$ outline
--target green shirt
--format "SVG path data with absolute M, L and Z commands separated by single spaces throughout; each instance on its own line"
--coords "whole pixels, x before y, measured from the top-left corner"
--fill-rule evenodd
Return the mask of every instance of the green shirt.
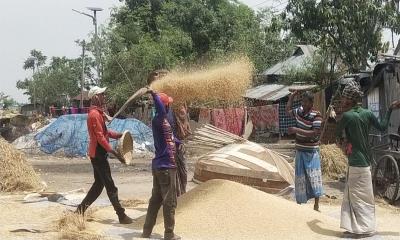
M 344 113 L 342 118 L 338 124 L 336 130 L 336 135 L 341 138 L 343 130 L 345 130 L 347 141 L 352 144 L 352 152 L 348 158 L 349 162 L 349 166 L 358 167 L 366 167 L 370 166 L 371 160 L 370 147 L 368 141 L 368 137 L 370 130 L 371 125 L 378 130 L 385 131 L 388 127 L 391 114 L 392 110 L 390 108 L 386 115 L 381 123 L 378 120 L 372 112 L 359 106 L 357 106 Z

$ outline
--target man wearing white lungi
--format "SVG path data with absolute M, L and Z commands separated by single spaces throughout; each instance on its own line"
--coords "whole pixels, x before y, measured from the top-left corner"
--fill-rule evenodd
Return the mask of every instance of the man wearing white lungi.
M 354 82 L 345 86 L 342 95 L 342 105 L 344 109 L 350 109 L 344 113 L 342 118 L 339 122 L 336 131 L 337 136 L 341 138 L 344 130 L 346 138 L 344 144 L 342 138 L 340 141 L 342 146 L 348 157 L 348 170 L 341 212 L 341 228 L 347 230 L 346 234 L 356 235 L 356 237 L 366 237 L 374 234 L 376 229 L 375 214 L 375 207 L 373 190 L 370 166 L 371 162 L 370 155 L 370 147 L 368 143 L 368 137 L 371 126 L 381 131 L 385 131 L 388 126 L 391 113 L 393 109 L 399 108 L 399 101 L 393 102 L 382 121 L 380 122 L 370 110 L 362 108 L 359 104 L 362 94 L 358 85 Z

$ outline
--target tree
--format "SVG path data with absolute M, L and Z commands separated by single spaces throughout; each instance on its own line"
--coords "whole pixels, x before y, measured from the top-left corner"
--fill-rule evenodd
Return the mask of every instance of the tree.
M 258 37 L 260 40 L 256 42 L 254 49 L 255 53 L 252 54 L 255 65 L 259 72 L 263 71 L 269 67 L 286 58 L 290 56 L 293 52 L 294 47 L 296 40 L 292 35 L 288 34 L 284 34 L 285 23 L 279 15 L 275 15 L 273 11 L 269 8 L 265 8 L 260 11 L 257 16 L 260 24 L 261 31 Z
M 170 69 L 180 66 L 195 65 L 231 55 L 243 54 L 249 56 L 253 61 L 258 72 L 264 71 L 269 66 L 286 57 L 291 50 L 292 40 L 281 36 L 281 27 L 270 28 L 271 20 L 274 16 L 265 12 L 258 15 L 247 6 L 236 1 L 222 0 L 131 0 L 126 0 L 125 5 L 117 9 L 113 13 L 110 25 L 103 33 L 101 41 L 105 55 L 103 59 L 104 70 L 103 81 L 109 88 L 114 99 L 119 102 L 123 102 L 134 90 L 144 85 L 148 72 L 158 68 Z
M 344 74 L 343 70 L 340 65 L 337 67 L 331 67 L 332 62 L 331 57 L 325 52 L 317 51 L 313 54 L 312 58 L 308 59 L 300 66 L 288 68 L 284 70 L 284 76 L 282 81 L 287 84 L 292 84 L 295 82 L 303 82 L 309 84 L 314 84 L 322 88 L 332 83 L 332 81 L 337 79 Z
M 53 57 L 48 65 L 42 66 L 41 67 L 40 71 L 37 71 L 33 74 L 32 79 L 27 79 L 17 82 L 17 88 L 25 90 L 25 94 L 29 95 L 32 101 L 33 94 L 35 93 L 36 102 L 41 104 L 46 107 L 55 103 L 60 105 L 65 103 L 65 99 L 72 97 L 78 94 L 82 72 L 81 58 L 73 59 L 69 59 L 65 57 Z M 93 65 L 93 60 L 88 57 L 84 60 L 88 63 L 85 69 L 86 78 L 93 79 L 93 77 L 90 70 Z
M 399 31 L 399 24 L 400 19 L 397 13 L 390 5 L 380 0 L 352 0 L 330 1 L 324 0 L 320 1 L 314 0 L 289 0 L 287 8 L 287 16 L 285 16 L 290 30 L 298 39 L 317 46 L 332 53 L 342 60 L 347 66 L 350 72 L 357 72 L 364 69 L 368 66 L 368 60 L 375 61 L 379 52 L 384 50 L 387 45 L 381 42 L 382 34 L 382 27 L 397 26 L 395 31 Z
M 4 109 L 8 109 L 11 106 L 17 105 L 17 102 L 15 100 L 4 93 L 2 92 L 0 92 L 0 104 L 1 104 L 0 108 Z
M 23 70 L 32 69 L 34 73 L 34 71 L 45 64 L 47 58 L 46 56 L 42 54 L 42 52 L 35 49 L 34 49 L 30 51 L 30 56 L 24 61 Z

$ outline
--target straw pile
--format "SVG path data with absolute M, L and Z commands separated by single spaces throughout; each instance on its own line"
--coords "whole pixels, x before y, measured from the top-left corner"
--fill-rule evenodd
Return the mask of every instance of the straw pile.
M 249 142 L 244 137 L 240 137 L 225 130 L 216 127 L 210 124 L 206 124 L 196 129 L 196 130 L 189 138 L 186 145 L 187 148 L 196 149 L 201 149 L 210 151 L 210 152 L 231 144 Z M 289 157 L 271 149 L 267 150 L 273 153 L 285 158 L 289 158 Z
M 103 239 L 103 237 L 94 233 L 88 232 L 86 223 L 88 219 L 92 218 L 95 210 L 89 209 L 85 212 L 85 215 L 77 214 L 73 212 L 64 212 L 60 219 L 57 222 L 57 229 L 61 234 L 59 239 L 84 240 L 99 240 Z
M 339 223 L 332 218 L 323 215 L 313 210 L 307 205 L 298 205 L 295 203 L 255 189 L 241 184 L 224 180 L 211 180 L 193 189 L 179 198 L 176 214 L 176 223 L 175 232 L 184 239 L 211 239 L 218 240 L 227 239 L 231 240 L 256 239 L 337 239 L 342 233 L 339 228 Z M 154 233 L 163 234 L 163 220 L 159 215 Z M 142 227 L 142 221 L 137 221 L 140 222 L 137 227 Z
M 174 102 L 187 102 L 204 103 L 206 104 L 211 102 L 226 103 L 236 103 L 242 101 L 242 97 L 250 85 L 252 80 L 253 69 L 253 65 L 247 57 L 239 57 L 224 63 L 206 67 L 206 68 L 200 70 L 194 69 L 183 71 L 173 71 L 158 81 L 153 82 L 151 85 L 151 89 L 165 93 L 174 98 Z
M 324 176 L 329 178 L 332 179 L 337 179 L 344 176 L 346 171 L 347 165 L 347 158 L 344 154 L 343 151 L 334 144 L 331 144 L 327 145 L 321 145 L 320 147 L 321 163 L 322 172 Z
M 227 145 L 246 142 L 247 140 L 244 139 L 227 131 L 218 128 L 209 124 L 207 124 L 197 129 L 190 137 L 185 147 L 196 149 L 203 149 L 211 151 L 221 148 Z
M 39 176 L 35 172 L 31 165 L 28 164 L 23 153 L 14 148 L 15 147 L 4 140 L 0 138 L 0 191 L 8 192 L 17 191 L 27 191 L 36 189 L 40 187 L 40 181 Z

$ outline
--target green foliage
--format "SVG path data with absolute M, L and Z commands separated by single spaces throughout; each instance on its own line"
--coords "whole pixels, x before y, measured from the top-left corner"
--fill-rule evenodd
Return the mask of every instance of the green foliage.
M 37 103 L 43 104 L 45 107 L 55 103 L 60 105 L 65 104 L 68 97 L 73 97 L 79 93 L 80 82 L 82 71 L 81 58 L 75 59 L 69 59 L 65 57 L 53 57 L 47 66 L 44 61 L 41 68 L 33 74 L 32 78 L 17 82 L 17 88 L 20 89 L 25 90 L 25 94 L 30 96 L 31 103 L 35 99 Z M 93 61 L 89 58 L 86 59 L 87 64 L 85 70 L 87 80 L 94 78 L 90 72 L 90 68 Z
M 295 36 L 301 40 L 319 47 L 336 55 L 345 63 L 351 72 L 357 72 L 364 69 L 368 66 L 368 60 L 375 61 L 379 52 L 384 50 L 385 45 L 381 41 L 383 27 L 390 27 L 394 28 L 396 32 L 400 32 L 400 17 L 391 4 L 386 4 L 386 1 L 376 0 L 352 0 L 330 1 L 324 0 L 320 1 L 314 0 L 289 0 L 287 8 L 288 15 L 287 19 L 290 30 Z
M 254 63 L 257 71 L 261 72 L 271 65 L 287 57 L 292 48 L 292 40 L 281 37 L 282 24 L 273 15 L 271 11 L 264 11 L 258 14 L 247 6 L 236 1 L 222 0 L 164 0 L 126 0 L 125 5 L 115 10 L 109 27 L 103 30 L 103 34 L 101 38 L 102 46 L 104 72 L 102 82 L 110 88 L 111 94 L 115 101 L 122 102 L 137 89 L 145 85 L 148 72 L 157 69 L 172 69 L 180 66 L 195 65 L 234 54 L 246 54 Z
M 9 107 L 16 106 L 18 104 L 15 100 L 4 93 L 2 92 L 0 92 L 0 110 L 1 108 L 8 109 Z
M 260 32 L 259 41 L 255 42 L 254 52 L 252 54 L 253 58 L 252 59 L 259 73 L 280 61 L 284 60 L 292 54 L 295 44 L 296 39 L 289 35 L 283 36 L 282 29 L 284 28 L 285 24 L 281 17 L 275 15 L 271 10 L 267 8 L 259 12 L 257 16 L 260 26 L 261 31 Z
M 24 62 L 23 68 L 24 70 L 31 69 L 34 71 L 34 70 L 39 68 L 40 67 L 45 64 L 47 57 L 42 54 L 42 52 L 35 49 L 34 49 L 30 51 L 30 55 Z
M 314 84 L 322 87 L 330 84 L 332 80 L 336 80 L 342 74 L 339 69 L 331 66 L 332 61 L 331 61 L 329 56 L 320 52 L 316 52 L 313 57 L 308 59 L 299 67 L 294 67 L 285 69 L 285 74 L 283 80 L 284 83 L 288 84 L 292 84 L 296 82 L 300 82 L 310 84 Z
M 18 102 L 15 99 L 11 98 L 5 98 L 7 99 L 3 99 L 3 108 L 7 109 L 11 107 L 18 106 Z

